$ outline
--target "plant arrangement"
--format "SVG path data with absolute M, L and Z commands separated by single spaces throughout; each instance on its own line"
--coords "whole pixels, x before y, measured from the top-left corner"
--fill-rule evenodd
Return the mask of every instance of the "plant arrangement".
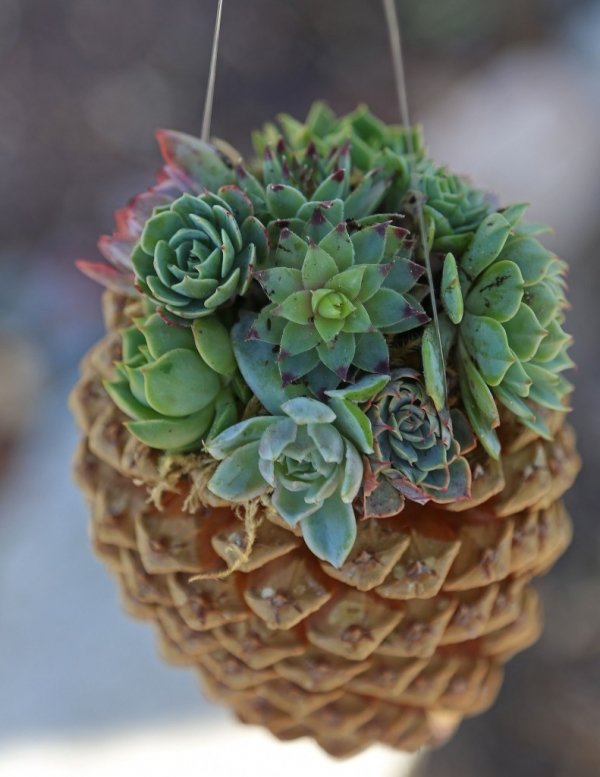
M 317 102 L 303 123 L 285 115 L 253 134 L 256 157 L 246 162 L 227 145 L 165 130 L 157 134 L 165 163 L 156 185 L 117 214 L 117 231 L 99 243 L 108 264 L 80 262 L 82 271 L 105 286 L 106 339 L 87 356 L 72 403 L 86 437 L 76 465 L 79 479 L 93 503 L 95 548 L 118 576 L 131 612 L 157 622 L 167 657 L 198 668 L 210 693 L 230 704 L 242 720 L 263 724 L 284 740 L 309 734 L 335 755 L 351 754 L 378 740 L 406 750 L 443 741 L 463 717 L 492 703 L 505 659 L 538 636 L 538 603 L 528 581 L 551 564 L 569 542 L 569 521 L 559 500 L 579 469 L 572 434 L 564 419 L 568 409 L 569 336 L 564 332 L 565 264 L 539 242 L 545 227 L 525 221 L 525 204 L 507 206 L 427 158 L 420 132 L 384 124 L 363 107 L 341 118 Z

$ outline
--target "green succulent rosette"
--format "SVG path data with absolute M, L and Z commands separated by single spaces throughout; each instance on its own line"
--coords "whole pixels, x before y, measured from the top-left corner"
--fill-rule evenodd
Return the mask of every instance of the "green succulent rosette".
M 467 250 L 457 260 L 451 253 L 446 257 L 443 270 L 441 298 L 448 317 L 446 328 L 456 327 L 456 363 L 459 377 L 461 398 L 472 426 L 489 455 L 498 458 L 501 444 L 495 431 L 500 422 L 497 402 L 504 406 L 524 424 L 546 438 L 551 437 L 538 407 L 564 412 L 572 386 L 560 373 L 574 365 L 566 352 L 572 338 L 563 331 L 565 300 L 565 264 L 544 247 L 534 236 L 544 228 L 520 223 L 526 206 L 514 206 L 502 212 L 490 214 L 479 226 Z
M 194 323 L 191 329 L 168 325 L 157 313 L 144 318 L 136 319 L 134 325 L 122 331 L 122 361 L 116 364 L 118 379 L 105 382 L 105 388 L 117 406 L 132 420 L 125 425 L 132 434 L 149 447 L 170 452 L 200 449 L 204 441 L 239 421 L 240 401 L 248 401 L 248 392 L 239 375 L 226 328 L 214 318 L 204 318 Z
M 284 170 L 290 169 L 289 156 L 295 161 L 302 157 L 335 159 L 342 148 L 349 157 L 353 178 L 365 176 L 364 188 L 370 190 L 368 200 L 382 212 L 402 213 L 411 218 L 413 231 L 417 232 L 415 220 L 417 209 L 422 209 L 428 224 L 432 245 L 438 250 L 464 250 L 472 233 L 486 215 L 494 209 L 494 201 L 490 195 L 476 188 L 466 178 L 455 175 L 427 158 L 421 128 L 415 127 L 408 132 L 403 126 L 386 124 L 373 115 L 365 105 L 345 116 L 337 117 L 324 103 L 315 103 L 303 124 L 285 113 L 278 117 L 279 127 L 271 122 L 252 136 L 257 154 L 275 157 L 278 149 L 284 161 Z M 359 216 L 368 215 L 364 207 Z
M 197 196 L 184 194 L 169 205 L 157 207 L 145 225 L 139 242 L 131 257 L 138 287 L 169 315 L 177 319 L 190 320 L 213 314 L 216 310 L 247 291 L 257 264 L 265 259 L 267 252 L 267 239 L 264 228 L 255 217 L 252 201 L 237 186 L 220 187 L 218 194 L 207 193 Z
M 270 301 L 258 315 L 248 334 L 248 341 L 259 340 L 275 346 L 281 383 L 284 387 L 302 380 L 317 397 L 348 379 L 351 372 L 388 373 L 390 368 L 389 348 L 386 336 L 407 332 L 430 320 L 414 292 L 420 295 L 423 289 L 415 289 L 424 268 L 411 261 L 406 231 L 385 221 L 349 232 L 346 222 L 340 223 L 324 235 L 318 244 L 311 240 L 307 242 L 289 229 L 283 230 L 273 258 L 275 266 L 258 272 L 257 277 Z
M 270 492 L 272 505 L 290 526 L 300 525 L 307 546 L 319 557 L 339 567 L 352 548 L 356 535 L 356 520 L 352 503 L 360 490 L 363 474 L 361 454 L 371 451 L 369 436 L 357 426 L 353 429 L 353 441 L 336 426 L 338 419 L 333 409 L 321 402 L 304 396 L 284 402 L 279 416 L 259 416 L 242 422 L 228 429 L 207 444 L 207 451 L 221 462 L 207 487 L 219 497 L 234 502 L 244 502 Z
M 463 414 L 458 410 L 437 409 L 431 397 L 427 394 L 422 376 L 416 370 L 405 368 L 392 371 L 391 380 L 369 404 L 367 414 L 373 430 L 374 450 L 369 457 L 369 475 L 365 480 L 364 497 L 364 514 L 381 517 L 395 515 L 403 509 L 406 499 L 421 504 L 431 501 L 442 504 L 457 502 L 469 498 L 471 490 L 471 471 L 465 455 L 475 447 L 475 439 Z

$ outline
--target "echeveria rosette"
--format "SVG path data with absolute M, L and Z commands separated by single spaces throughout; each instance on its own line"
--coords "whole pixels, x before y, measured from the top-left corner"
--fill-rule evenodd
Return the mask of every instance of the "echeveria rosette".
M 363 422 L 353 423 L 345 419 L 341 424 L 333 408 L 314 399 L 299 397 L 283 403 L 280 415 L 255 417 L 241 422 L 210 441 L 205 448 L 213 457 L 221 461 L 207 487 L 218 497 L 234 502 L 245 502 L 271 492 L 272 506 L 289 526 L 300 526 L 306 543 L 315 555 L 337 567 L 342 566 L 356 539 L 356 518 L 352 504 L 359 492 L 363 477 L 362 455 L 371 452 L 372 438 L 366 416 Z M 343 432 L 348 427 L 350 436 Z
M 122 332 L 122 361 L 116 364 L 118 379 L 105 382 L 106 390 L 119 408 L 132 420 L 125 425 L 133 435 L 149 447 L 165 451 L 186 451 L 200 449 L 205 440 L 239 421 L 239 401 L 249 401 L 248 392 L 238 372 L 227 329 L 214 317 L 199 319 L 189 328 L 170 326 L 157 313 L 138 319 Z
M 389 125 L 376 118 L 365 105 L 359 106 L 354 112 L 338 118 L 324 102 L 315 102 L 311 108 L 304 123 L 287 114 L 279 114 L 278 119 L 279 126 L 272 123 L 266 124 L 262 129 L 252 134 L 256 152 L 261 156 L 269 146 L 273 147 L 283 138 L 287 146 L 298 154 L 313 147 L 323 158 L 333 155 L 340 149 L 349 146 L 353 168 L 363 173 L 382 165 L 383 155 L 391 152 L 399 157 L 407 156 L 410 147 L 405 128 L 399 125 Z M 420 128 L 412 128 L 412 144 L 417 160 L 424 159 L 424 150 Z
M 447 315 L 446 324 L 456 327 L 456 361 L 462 400 L 472 426 L 489 455 L 497 459 L 501 445 L 494 430 L 500 422 L 496 401 L 500 402 L 524 424 L 543 436 L 551 436 L 536 405 L 563 412 L 567 410 L 565 401 L 573 386 L 560 374 L 573 365 L 566 351 L 571 338 L 562 329 L 565 305 L 564 284 L 565 264 L 544 247 L 534 236 L 544 228 L 520 223 L 526 206 L 516 205 L 502 212 L 489 215 L 478 228 L 467 250 L 457 260 L 450 253 L 444 264 L 441 297 Z
M 198 138 L 172 130 L 159 130 L 156 134 L 164 164 L 158 175 L 157 183 L 148 190 L 133 197 L 125 208 L 118 210 L 115 214 L 116 229 L 112 235 L 101 236 L 98 246 L 100 251 L 109 264 L 83 260 L 77 262 L 78 268 L 89 277 L 115 292 L 129 296 L 136 296 L 137 292 L 134 285 L 135 276 L 131 258 L 146 223 L 156 208 L 166 206 L 185 193 L 197 195 L 206 190 L 217 191 L 221 186 L 233 184 L 235 179 L 231 163 L 214 147 Z
M 136 282 L 142 292 L 159 305 L 164 312 L 178 320 L 188 321 L 211 314 L 247 291 L 257 265 L 266 258 L 268 251 L 268 239 L 264 228 L 255 217 L 252 202 L 237 186 L 220 187 L 218 195 L 207 192 L 197 197 L 186 193 L 170 204 L 157 208 L 146 223 L 139 242 L 132 255 L 132 262 L 136 275 Z
M 463 456 L 475 447 L 475 439 L 465 418 L 459 410 L 438 410 L 426 390 L 422 376 L 415 370 L 405 368 L 393 371 L 390 382 L 367 405 L 366 412 L 373 429 L 374 451 L 368 458 L 368 467 L 363 490 L 365 515 L 381 517 L 395 515 L 403 509 L 406 499 L 422 504 L 432 501 L 442 505 L 468 499 L 471 489 L 471 472 L 467 459 Z
M 467 179 L 453 174 L 427 159 L 421 129 L 417 127 L 411 129 L 411 143 L 404 127 L 386 124 L 374 116 L 364 105 L 347 115 L 338 117 L 323 103 L 314 103 L 304 123 L 284 114 L 278 117 L 279 125 L 269 124 L 252 136 L 258 155 L 264 154 L 267 149 L 283 142 L 298 155 L 310 150 L 327 158 L 339 153 L 340 148 L 350 148 L 351 174 L 354 179 L 364 175 L 375 176 L 379 195 L 377 202 L 383 212 L 400 212 L 414 216 L 417 207 L 422 207 L 429 226 L 429 234 L 433 249 L 459 252 L 465 249 L 473 232 L 479 224 L 495 207 L 488 194 L 475 188 Z M 411 147 L 415 157 L 411 160 Z
M 347 380 L 351 371 L 384 374 L 389 372 L 389 350 L 385 335 L 404 333 L 421 325 L 429 319 L 415 294 L 422 294 L 417 283 L 424 269 L 410 260 L 406 231 L 383 222 L 349 232 L 348 225 L 342 222 L 326 234 L 319 243 L 307 242 L 288 229 L 283 231 L 273 257 L 275 266 L 258 272 L 257 277 L 270 301 L 257 317 L 249 331 L 247 347 L 251 349 L 253 340 L 265 342 L 277 349 L 277 362 L 283 387 L 302 381 L 317 396 Z
M 259 217 L 267 227 L 270 235 L 275 243 L 282 228 L 287 227 L 295 231 L 303 238 L 320 239 L 327 230 L 327 224 L 334 225 L 345 219 L 365 219 L 376 213 L 394 177 L 394 172 L 382 167 L 373 168 L 352 181 L 349 148 L 348 144 L 326 159 L 322 159 L 311 148 L 305 153 L 312 165 L 296 163 L 287 164 L 286 160 L 290 154 L 280 142 L 276 148 L 284 149 L 277 154 L 268 147 L 261 173 L 257 178 L 246 168 L 239 164 L 236 169 L 238 185 L 252 199 Z

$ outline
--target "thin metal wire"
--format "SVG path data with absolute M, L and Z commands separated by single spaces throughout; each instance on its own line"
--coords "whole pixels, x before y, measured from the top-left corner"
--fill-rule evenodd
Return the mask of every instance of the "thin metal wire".
M 400 27 L 395 0 L 383 0 L 384 9 L 388 28 L 395 80 L 401 120 L 406 132 L 406 139 L 410 160 L 411 188 L 416 188 L 417 182 L 415 163 L 416 159 L 408 101 L 406 81 Z M 430 292 L 434 323 L 440 355 L 443 365 L 443 351 L 430 256 L 426 225 L 421 204 L 417 202 L 417 217 L 421 242 Z M 447 399 L 447 388 L 446 377 L 444 368 L 444 395 Z
M 208 142 L 210 137 L 210 133 L 213 109 L 217 62 L 220 38 L 220 34 L 223 5 L 223 0 L 218 0 L 218 4 L 215 23 L 209 73 L 204 109 L 201 137 L 203 141 Z

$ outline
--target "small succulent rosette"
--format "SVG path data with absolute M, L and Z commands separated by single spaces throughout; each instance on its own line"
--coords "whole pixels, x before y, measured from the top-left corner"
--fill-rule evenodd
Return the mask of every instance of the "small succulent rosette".
M 298 531 L 316 557 L 341 567 L 354 545 L 357 521 L 373 517 L 393 521 L 411 502 L 416 510 L 432 502 L 440 510 L 471 499 L 473 463 L 500 458 L 503 419 L 511 419 L 548 438 L 547 410 L 566 412 L 571 386 L 562 373 L 573 365 L 567 353 L 570 337 L 563 331 L 565 265 L 537 239 L 545 228 L 524 221 L 525 205 L 500 208 L 493 198 L 427 159 L 420 132 L 383 124 L 364 107 L 342 118 L 316 103 L 304 124 L 286 116 L 253 135 L 258 158 L 246 163 L 224 143 L 209 144 L 177 132 L 158 133 L 165 162 L 158 184 L 117 214 L 117 232 L 99 243 L 109 265 L 81 262 L 81 270 L 131 300 L 135 313 L 122 333 L 122 355 L 106 388 L 134 437 L 165 455 L 192 453 L 214 463 L 207 488 L 216 497 L 234 504 L 256 500 Z

